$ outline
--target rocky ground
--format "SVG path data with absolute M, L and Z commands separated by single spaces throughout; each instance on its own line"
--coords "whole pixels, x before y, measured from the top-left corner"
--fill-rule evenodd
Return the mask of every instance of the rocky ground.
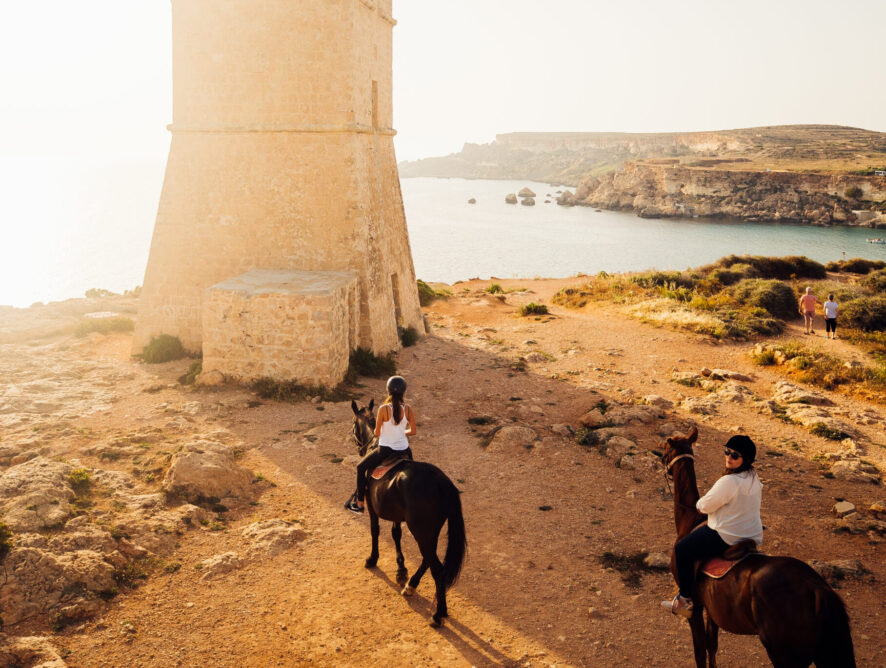
M 859 666 L 885 664 L 883 547 L 886 453 L 882 406 L 786 383 L 776 367 L 756 368 L 749 359 L 754 343 L 724 344 L 639 323 L 606 306 L 574 311 L 553 307 L 551 316 L 517 317 L 520 303 L 544 301 L 570 281 L 500 281 L 507 295 L 487 295 L 485 281 L 455 284 L 452 297 L 425 308 L 432 334 L 397 356 L 420 427 L 412 443 L 417 457 L 438 464 L 461 488 L 469 547 L 465 569 L 449 600 L 451 618 L 441 631 L 427 626 L 433 589 L 428 575 L 412 599 L 399 597 L 391 542 L 384 527 L 379 568 L 368 572 L 361 564 L 369 551 L 368 521 L 340 507 L 354 486 L 349 402 L 284 404 L 265 401 L 243 388 L 194 389 L 177 383 L 190 360 L 150 366 L 131 360 L 129 334 L 71 338 L 69 316 L 53 318 L 53 310 L 28 309 L 4 320 L 0 368 L 0 505 L 13 536 L 0 587 L 0 614 L 4 623 L 0 665 L 91 666 L 407 665 L 692 665 L 688 626 L 661 611 L 657 602 L 673 594 L 671 576 L 658 567 L 673 542 L 672 503 L 655 453 L 666 434 L 698 424 L 697 469 L 702 489 L 712 485 L 722 466 L 722 443 L 734 432 L 748 433 L 757 443 L 764 494 L 765 550 L 811 561 L 831 580 L 849 607 Z M 720 666 L 767 665 L 759 640 L 723 634 L 720 643 Z M 382 398 L 383 379 L 364 379 L 353 391 L 360 401 Z M 822 420 L 851 436 L 843 441 L 825 440 L 808 430 Z M 417 565 L 417 548 L 407 532 L 403 542 L 409 569 Z M 814 343 L 851 357 L 848 343 L 821 339 Z

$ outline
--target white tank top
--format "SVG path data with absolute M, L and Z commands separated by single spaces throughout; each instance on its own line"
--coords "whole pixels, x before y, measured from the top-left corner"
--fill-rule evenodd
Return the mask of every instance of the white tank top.
M 406 417 L 406 404 L 401 406 L 402 411 L 400 423 L 396 425 L 393 420 L 393 405 L 384 403 L 383 407 L 388 407 L 391 416 L 390 420 L 383 422 L 379 438 L 379 446 L 387 447 L 393 450 L 401 451 L 409 448 L 409 443 L 405 433 L 408 426 L 408 421 Z

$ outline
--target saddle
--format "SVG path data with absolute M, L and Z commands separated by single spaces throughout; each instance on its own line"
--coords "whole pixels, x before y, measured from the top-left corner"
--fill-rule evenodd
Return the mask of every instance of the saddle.
M 388 458 L 373 470 L 369 473 L 372 479 L 379 480 L 392 469 L 411 458 L 406 455 L 396 455 Z
M 714 579 L 718 579 L 722 578 L 730 572 L 733 567 L 749 556 L 755 554 L 759 554 L 756 542 L 751 539 L 745 539 L 731 546 L 719 557 L 715 557 L 705 562 L 700 564 L 699 568 L 705 575 Z

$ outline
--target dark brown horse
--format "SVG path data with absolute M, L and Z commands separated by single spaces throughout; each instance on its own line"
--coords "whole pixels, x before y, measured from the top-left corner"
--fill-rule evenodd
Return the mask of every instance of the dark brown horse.
M 736 634 L 759 636 L 775 668 L 805 668 L 814 662 L 818 668 L 852 668 L 856 666 L 848 616 L 843 602 L 823 578 L 804 562 L 793 558 L 753 554 L 739 563 L 722 579 L 713 579 L 699 572 L 693 594 L 694 608 L 690 623 L 697 667 L 704 668 L 706 653 L 710 668 L 715 668 L 719 627 Z M 662 459 L 674 482 L 674 512 L 678 541 L 707 518 L 695 509 L 699 499 L 692 446 L 699 433 L 694 426 L 689 435 L 668 438 Z M 675 574 L 675 565 L 672 553 L 671 569 Z M 702 612 L 707 611 L 706 624 Z
M 436 585 L 436 609 L 430 622 L 432 626 L 439 627 L 447 615 L 446 591 L 455 583 L 462 566 L 467 546 L 459 492 L 447 476 L 438 468 L 428 463 L 408 460 L 394 467 L 378 480 L 370 478 L 367 490 L 366 505 L 370 518 L 372 545 L 371 553 L 364 564 L 368 568 L 376 567 L 378 558 L 379 518 L 393 522 L 392 535 L 396 549 L 397 583 L 404 586 L 401 592 L 405 597 L 413 594 L 425 572 L 429 569 Z M 373 413 L 374 400 L 366 407 L 360 407 L 353 400 L 351 404 L 354 414 L 353 435 L 361 458 L 374 444 L 375 417 Z M 401 545 L 402 522 L 404 521 L 418 544 L 422 559 L 421 564 L 409 580 Z M 440 531 L 448 520 L 448 539 L 443 563 L 438 559 L 437 548 Z

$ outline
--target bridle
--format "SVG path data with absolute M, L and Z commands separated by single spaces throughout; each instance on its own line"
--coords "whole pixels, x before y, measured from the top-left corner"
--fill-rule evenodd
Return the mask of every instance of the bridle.
M 352 436 L 360 456 L 365 455 L 371 448 L 375 440 L 373 429 L 374 418 L 371 417 L 365 418 L 361 416 L 355 416 L 352 432 Z
M 681 508 L 688 510 L 697 510 L 693 507 L 690 507 L 677 501 L 671 486 L 670 481 L 673 477 L 671 470 L 676 462 L 682 459 L 688 459 L 694 461 L 694 455 L 691 453 L 682 453 L 671 459 L 667 464 L 664 471 L 664 475 L 668 491 L 674 498 L 674 503 Z

